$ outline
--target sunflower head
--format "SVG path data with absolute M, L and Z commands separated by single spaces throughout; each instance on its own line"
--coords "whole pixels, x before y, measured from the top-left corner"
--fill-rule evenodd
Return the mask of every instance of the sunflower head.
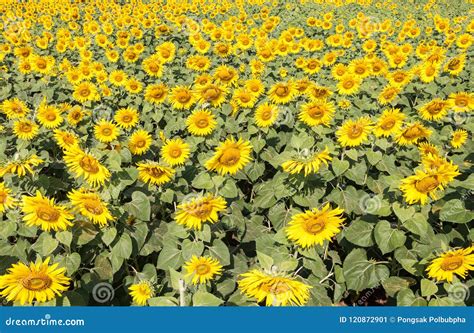
M 472 246 L 468 248 L 448 251 L 435 258 L 427 268 L 428 276 L 439 281 L 445 281 L 452 282 L 455 274 L 462 278 L 465 278 L 469 271 L 474 270 L 474 254 L 472 254 L 474 247 Z
M 222 266 L 217 259 L 208 256 L 204 257 L 199 257 L 193 256 L 189 261 L 185 263 L 184 268 L 187 272 L 186 277 L 192 277 L 192 284 L 203 284 L 214 279 L 216 275 L 220 275 L 222 272 Z

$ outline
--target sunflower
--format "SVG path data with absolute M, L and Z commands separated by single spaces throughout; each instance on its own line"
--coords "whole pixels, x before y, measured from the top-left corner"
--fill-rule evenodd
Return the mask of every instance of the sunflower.
M 335 110 L 334 106 L 332 102 L 328 102 L 324 100 L 315 100 L 301 106 L 301 110 L 297 118 L 304 123 L 309 126 L 314 126 L 321 125 L 328 126 L 333 117 Z
M 199 136 L 205 136 L 211 134 L 215 127 L 216 127 L 217 123 L 214 116 L 211 111 L 205 110 L 196 110 L 187 118 L 186 123 L 188 130 L 192 135 Z
M 107 206 L 102 200 L 97 193 L 82 188 L 78 190 L 72 190 L 68 195 L 68 196 L 75 211 L 79 212 L 79 213 L 93 222 L 93 223 L 98 224 L 102 227 L 106 225 L 114 219 L 111 214 Z
M 372 129 L 372 121 L 367 117 L 363 117 L 356 120 L 349 120 L 343 123 L 343 125 L 337 130 L 336 134 L 338 138 L 338 142 L 344 147 L 353 147 L 358 146 L 362 144 L 367 140 L 370 133 Z
M 273 103 L 280 104 L 287 104 L 298 94 L 298 90 L 296 88 L 296 84 L 291 80 L 285 82 L 279 82 L 274 84 L 270 89 L 268 93 L 270 99 Z
M 436 170 L 430 170 L 426 171 L 420 170 L 416 170 L 414 175 L 410 176 L 406 178 L 401 181 L 400 189 L 403 193 L 404 198 L 409 204 L 413 204 L 419 202 L 423 205 L 427 203 L 429 196 L 434 200 L 438 199 L 437 198 L 436 190 L 442 190 L 443 188 L 440 175 Z
M 449 60 L 444 66 L 444 70 L 450 74 L 454 76 L 459 75 L 463 70 L 465 65 L 466 59 L 466 55 L 464 54 L 460 54 L 460 55 Z
M 139 120 L 139 115 L 137 110 L 132 108 L 122 108 L 117 111 L 114 116 L 114 119 L 120 128 L 127 129 L 134 128 L 132 127 L 136 126 Z
M 12 265 L 12 267 L 7 270 L 7 274 L 0 276 L 0 283 L 1 295 L 8 301 L 18 302 L 22 305 L 29 304 L 33 304 L 33 300 L 40 303 L 52 300 L 57 296 L 61 296 L 63 292 L 68 290 L 71 279 L 65 276 L 66 268 L 59 268 L 57 263 L 49 266 L 50 258 L 46 258 L 46 260 L 32 263 L 28 266 L 20 262 Z
M 59 127 L 63 121 L 63 117 L 61 115 L 61 110 L 56 107 L 51 105 L 47 105 L 44 100 L 39 107 L 37 114 L 37 118 L 40 124 L 45 127 L 49 129 L 53 129 Z
M 473 93 L 463 92 L 457 92 L 459 93 L 454 93 L 450 94 L 448 100 L 450 104 L 450 107 L 456 112 L 466 112 L 474 109 L 474 95 Z
M 100 95 L 98 94 L 97 87 L 93 84 L 89 82 L 83 82 L 81 83 L 80 83 L 74 87 L 74 91 L 72 95 L 74 99 L 75 99 L 81 103 L 84 103 L 88 101 L 97 101 L 100 99 Z
M 435 155 L 435 156 L 439 155 L 439 149 L 435 146 L 428 142 L 422 142 L 418 144 L 418 148 L 420 152 L 421 155 L 424 156 L 430 154 Z
M 358 92 L 359 89 L 361 84 L 361 79 L 358 77 L 351 74 L 344 74 L 339 80 L 337 87 L 339 94 L 346 95 L 352 95 Z
M 332 159 L 329 154 L 329 150 L 326 146 L 325 149 L 318 153 L 309 154 L 308 156 L 298 156 L 297 158 L 286 161 L 282 165 L 283 170 L 291 174 L 296 174 L 304 171 L 305 177 L 312 173 L 316 173 L 319 169 L 322 164 L 328 165 L 328 161 L 331 161 Z
M 67 118 L 68 123 L 72 125 L 72 126 L 76 126 L 84 117 L 84 112 L 80 106 L 75 106 L 71 108 L 68 113 Z
M 30 120 L 26 119 L 22 119 L 15 121 L 13 125 L 13 131 L 15 135 L 19 138 L 23 140 L 29 141 L 36 137 L 36 134 L 37 136 L 39 130 L 39 126 L 34 122 Z
M 148 151 L 151 146 L 152 142 L 152 138 L 150 134 L 146 131 L 144 130 L 136 130 L 130 137 L 128 145 L 131 153 L 134 155 L 141 155 Z
M 184 164 L 188 158 L 190 154 L 190 150 L 189 145 L 181 139 L 177 138 L 178 139 L 166 140 L 165 145 L 161 149 L 161 156 L 165 161 L 167 163 L 171 166 L 180 165 Z
M 452 282 L 455 274 L 464 279 L 465 279 L 469 271 L 474 270 L 474 253 L 474 245 L 464 249 L 452 250 L 443 253 L 435 259 L 431 261 L 430 265 L 426 269 L 430 278 L 434 278 L 438 281 L 445 281 Z
M 158 186 L 162 185 L 170 181 L 174 175 L 176 171 L 169 167 L 161 165 L 159 163 L 152 161 L 143 162 L 137 163 L 137 168 L 139 172 L 139 179 L 145 183 L 147 183 Z
M 257 97 L 261 96 L 264 92 L 265 91 L 265 87 L 263 83 L 258 79 L 250 79 L 246 81 L 245 82 L 245 86 L 253 95 Z
M 432 120 L 437 121 L 443 118 L 448 112 L 449 102 L 438 98 L 435 99 L 423 105 L 418 111 L 423 119 L 428 120 Z
M 154 288 L 151 282 L 146 280 L 138 283 L 134 284 L 129 287 L 130 295 L 132 298 L 134 304 L 141 306 L 145 306 L 150 298 L 154 297 L 155 293 Z
M 452 134 L 450 143 L 452 147 L 456 149 L 459 148 L 464 145 L 465 142 L 467 141 L 468 135 L 467 131 L 463 129 L 459 129 L 455 131 Z
M 214 107 L 220 107 L 224 102 L 226 98 L 227 90 L 225 87 L 220 87 L 214 84 L 210 83 L 202 87 L 198 90 L 199 96 L 199 102 L 204 105 L 209 104 Z
M 111 142 L 117 138 L 120 132 L 119 128 L 113 123 L 102 119 L 94 126 L 94 133 L 97 140 L 104 143 L 108 143 Z
M 256 95 L 252 94 L 251 91 L 244 87 L 243 88 L 239 88 L 234 90 L 234 93 L 232 99 L 237 103 L 239 107 L 246 108 L 253 108 L 256 102 L 257 102 L 257 98 Z
M 380 105 L 385 105 L 391 103 L 398 95 L 398 94 L 401 90 L 399 87 L 391 86 L 390 85 L 385 87 L 379 95 L 378 97 L 378 101 Z
M 375 126 L 374 130 L 374 134 L 378 137 L 387 137 L 396 132 L 400 131 L 402 125 L 405 118 L 405 114 L 401 112 L 399 108 L 386 109 L 379 118 Z
M 196 257 L 194 254 L 192 257 L 183 267 L 187 271 L 186 277 L 192 277 L 192 284 L 204 284 L 209 281 L 214 279 L 216 275 L 222 275 L 222 266 L 217 259 L 208 256 L 204 257 Z
M 169 98 L 171 101 L 172 107 L 176 109 L 190 109 L 191 107 L 196 101 L 195 93 L 189 88 L 184 86 L 175 86 L 171 91 Z
M 258 127 L 268 127 L 274 124 L 279 114 L 279 110 L 277 106 L 273 104 L 267 103 L 263 103 L 258 106 L 255 113 L 255 122 Z
M 6 118 L 13 119 L 22 118 L 26 116 L 30 111 L 24 102 L 18 99 L 18 98 L 14 98 L 12 99 L 6 100 L 2 102 L 1 108 L 2 112 L 8 117 Z
M 29 226 L 36 226 L 41 227 L 42 230 L 46 231 L 55 230 L 53 231 L 66 230 L 68 227 L 74 225 L 68 220 L 72 220 L 74 217 L 64 206 L 55 204 L 54 200 L 43 196 L 38 190 L 35 197 L 25 196 L 22 197 L 22 210 L 24 214 L 23 221 Z
M 54 138 L 58 145 L 63 149 L 67 149 L 78 146 L 79 142 L 77 135 L 71 132 L 59 130 L 58 129 L 54 131 Z
M 0 213 L 4 212 L 8 209 L 14 208 L 16 205 L 15 199 L 11 196 L 11 190 L 7 187 L 6 187 L 4 182 L 0 182 Z
M 178 224 L 183 225 L 190 229 L 201 230 L 203 222 L 216 223 L 218 219 L 218 213 L 226 210 L 227 204 L 224 198 L 220 197 L 216 197 L 210 194 L 209 195 L 196 197 L 188 202 L 184 202 L 178 205 L 175 219 Z
M 147 58 L 142 62 L 142 66 L 144 70 L 149 76 L 154 77 L 161 77 L 163 73 L 163 70 L 164 66 L 160 59 L 157 55 L 152 55 L 151 57 Z
M 168 92 L 168 88 L 163 84 L 151 84 L 153 85 L 148 85 L 145 90 L 145 100 L 150 103 L 156 104 L 160 104 L 164 102 L 167 96 Z
M 109 78 L 110 83 L 111 83 L 116 86 L 123 86 L 126 82 L 128 78 L 126 73 L 124 71 L 120 70 L 115 70 L 110 73 Z
M 317 244 L 322 245 L 325 240 L 330 241 L 332 237 L 339 233 L 341 230 L 341 225 L 345 219 L 341 215 L 344 211 L 339 208 L 331 209 L 330 205 L 326 204 L 321 210 L 316 209 L 310 210 L 294 215 L 288 225 L 285 231 L 289 240 L 296 242 L 296 244 L 304 248 L 311 247 Z
M 406 127 L 396 134 L 396 142 L 400 145 L 406 145 L 415 144 L 423 138 L 427 138 L 431 135 L 432 131 L 427 128 L 419 122 L 415 122 L 417 123 L 407 125 Z
M 212 158 L 205 163 L 205 167 L 209 170 L 213 171 L 213 170 L 217 171 L 220 175 L 230 174 L 234 175 L 235 174 L 251 161 L 251 157 L 252 147 L 249 141 L 244 141 L 241 137 L 237 142 L 232 137 L 220 144 Z
M 258 303 L 264 302 L 265 306 L 285 306 L 292 305 L 301 306 L 306 304 L 311 296 L 309 291 L 312 287 L 293 278 L 282 276 L 277 276 L 274 274 L 267 274 L 257 269 L 253 269 L 246 273 L 240 275 L 241 278 L 238 282 L 238 286 L 242 293 L 251 298 L 256 298 Z
M 83 177 L 90 185 L 95 186 L 99 186 L 104 184 L 106 180 L 110 179 L 110 174 L 109 170 L 98 161 L 92 154 L 84 152 L 80 148 L 76 146 L 65 150 L 64 155 L 64 160 L 69 170 L 73 173 L 76 178 Z

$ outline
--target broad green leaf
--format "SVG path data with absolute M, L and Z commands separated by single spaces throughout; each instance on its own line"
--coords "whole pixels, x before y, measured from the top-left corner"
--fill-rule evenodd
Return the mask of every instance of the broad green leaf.
M 396 229 L 391 227 L 390 223 L 387 221 L 380 221 L 375 227 L 374 234 L 376 242 L 381 250 L 382 254 L 385 254 L 394 251 L 395 249 L 404 245 L 406 240 L 406 237 L 403 231 Z
M 373 288 L 379 285 L 383 281 L 389 277 L 389 270 L 384 264 L 379 264 L 374 260 L 368 260 L 367 257 L 366 251 L 362 249 L 354 249 L 349 254 L 344 261 L 343 266 L 343 271 L 346 283 L 348 289 L 352 290 L 359 291 L 369 288 Z

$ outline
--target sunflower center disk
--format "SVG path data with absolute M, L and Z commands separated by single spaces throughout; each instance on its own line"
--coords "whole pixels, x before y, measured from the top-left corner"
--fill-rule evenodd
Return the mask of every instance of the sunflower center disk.
M 21 281 L 23 287 L 29 290 L 34 291 L 39 291 L 44 290 L 50 287 L 52 283 L 52 281 L 50 277 L 46 275 L 39 273 L 31 273 L 30 275 L 25 278 Z
M 445 258 L 441 264 L 441 268 L 445 271 L 453 271 L 457 269 L 462 266 L 463 262 L 463 258 L 458 256 L 452 256 L 454 257 L 449 257 Z
M 240 153 L 239 149 L 235 148 L 227 148 L 222 154 L 219 159 L 219 162 L 224 165 L 228 166 L 232 166 L 238 163 L 240 159 Z
M 311 234 L 316 235 L 322 232 L 325 228 L 325 220 L 321 217 L 317 217 L 319 218 L 314 218 L 310 219 L 305 223 L 304 228 L 307 232 Z
M 433 190 L 437 188 L 439 184 L 439 182 L 436 177 L 432 176 L 429 176 L 415 182 L 415 188 L 419 191 L 423 193 L 426 193 Z
M 199 128 L 203 128 L 207 127 L 209 123 L 208 123 L 207 119 L 200 119 L 196 122 L 196 126 Z
M 95 173 L 99 172 L 99 168 L 96 161 L 91 158 L 87 156 L 84 156 L 79 163 L 82 169 L 90 173 Z
M 95 201 L 89 200 L 91 201 L 86 201 L 84 204 L 85 209 L 89 212 L 95 215 L 100 215 L 103 213 L 103 209 L 100 204 L 96 201 Z
M 51 207 L 47 206 L 41 206 L 37 208 L 36 213 L 38 217 L 42 220 L 49 222 L 56 222 L 59 218 L 60 214 L 57 210 Z
M 348 136 L 352 139 L 358 138 L 363 132 L 363 127 L 359 125 L 355 125 L 351 127 L 348 132 Z
M 196 268 L 196 274 L 200 275 L 204 275 L 210 272 L 210 268 L 209 265 L 205 264 L 199 264 Z

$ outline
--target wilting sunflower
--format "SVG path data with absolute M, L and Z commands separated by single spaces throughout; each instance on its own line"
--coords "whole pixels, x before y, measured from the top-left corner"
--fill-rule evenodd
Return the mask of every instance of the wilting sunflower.
M 419 122 L 415 122 L 417 123 L 407 125 L 404 129 L 400 130 L 396 135 L 396 142 L 400 145 L 406 145 L 415 144 L 422 139 L 427 138 L 431 135 L 432 131 L 427 128 Z
M 20 100 L 17 98 L 7 100 L 3 101 L 2 106 L 1 104 L 1 109 L 4 114 L 6 114 L 7 118 L 12 119 L 22 118 L 26 116 L 30 111 L 24 102 Z
M 192 284 L 203 284 L 215 278 L 216 275 L 222 274 L 222 266 L 217 259 L 208 256 L 204 257 L 196 257 L 194 254 L 192 257 L 183 267 L 187 271 L 186 277 L 192 277 Z
M 64 160 L 67 166 L 76 178 L 83 177 L 90 185 L 95 186 L 99 186 L 104 184 L 106 180 L 110 179 L 110 173 L 108 169 L 100 163 L 98 159 L 91 154 L 83 151 L 78 147 L 73 147 L 64 151 Z
M 217 147 L 213 157 L 205 163 L 205 167 L 209 170 L 216 171 L 221 175 L 230 174 L 234 175 L 240 170 L 244 168 L 246 164 L 250 162 L 252 158 L 251 157 L 252 147 L 249 141 L 244 141 L 241 137 L 237 142 L 231 137 Z
M 217 122 L 214 116 L 211 111 L 205 110 L 196 110 L 187 118 L 186 123 L 188 130 L 192 135 L 199 136 L 205 136 L 210 134 L 216 126 Z
M 170 94 L 169 99 L 171 102 L 173 108 L 178 109 L 190 109 L 193 104 L 195 103 L 196 99 L 195 94 L 190 88 L 183 86 L 177 86 L 172 89 Z
M 188 158 L 190 154 L 190 150 L 189 145 L 185 141 L 180 138 L 176 138 L 178 139 L 166 140 L 165 145 L 161 149 L 161 156 L 165 161 L 167 163 L 171 166 L 180 165 L 184 164 Z
M 264 302 L 265 306 L 294 306 L 292 305 L 300 306 L 305 305 L 311 296 L 309 291 L 312 287 L 293 278 L 282 276 L 277 276 L 273 274 L 267 274 L 257 269 L 254 269 L 246 273 L 240 275 L 241 278 L 238 282 L 239 289 L 248 297 L 256 299 L 258 303 Z
M 286 104 L 290 102 L 293 98 L 297 96 L 298 92 L 296 88 L 296 84 L 291 80 L 285 82 L 279 82 L 274 84 L 270 89 L 268 93 L 270 99 L 273 103 L 280 104 Z
M 338 138 L 338 142 L 344 147 L 353 147 L 358 146 L 362 144 L 367 140 L 370 133 L 373 127 L 371 119 L 367 117 L 363 117 L 356 120 L 349 120 L 343 123 L 343 125 L 337 130 L 336 134 Z
M 123 108 L 118 110 L 114 116 L 114 119 L 118 126 L 124 129 L 128 129 L 132 128 L 138 123 L 139 119 L 139 115 L 137 110 L 132 108 Z
M 104 143 L 108 143 L 111 142 L 117 138 L 120 133 L 119 129 L 115 124 L 104 119 L 101 119 L 94 127 L 94 133 L 97 140 Z
M 312 173 L 316 173 L 319 169 L 322 164 L 328 165 L 328 161 L 331 161 L 332 158 L 330 157 L 328 148 L 326 147 L 322 152 L 310 154 L 307 156 L 298 156 L 297 158 L 286 161 L 282 165 L 283 170 L 291 174 L 295 174 L 299 173 L 303 170 L 305 176 Z
M 375 126 L 374 130 L 374 134 L 378 137 L 387 137 L 399 131 L 400 131 L 403 121 L 405 118 L 405 114 L 401 112 L 399 108 L 391 108 L 393 109 L 388 109 L 384 111 L 378 120 Z
M 184 202 L 177 206 L 177 210 L 175 219 L 178 224 L 183 225 L 190 229 L 201 230 L 203 222 L 216 223 L 218 220 L 218 213 L 226 210 L 227 204 L 224 198 L 220 197 L 216 197 L 209 193 L 208 195 L 194 198 L 188 202 Z
M 147 131 L 143 130 L 136 130 L 130 137 L 128 145 L 131 153 L 135 155 L 141 155 L 148 151 L 151 146 L 152 142 L 152 138 L 151 136 Z
M 39 130 L 39 126 L 34 122 L 30 120 L 26 119 L 22 119 L 15 121 L 13 125 L 13 131 L 15 135 L 19 138 L 23 140 L 29 141 L 36 137 L 36 134 L 37 136 Z
M 459 129 L 455 131 L 452 134 L 450 143 L 452 147 L 456 149 L 459 148 L 464 145 L 465 142 L 467 141 L 468 135 L 467 131 L 463 129 Z
M 439 98 L 437 98 L 423 105 L 418 111 L 423 119 L 428 120 L 432 120 L 437 121 L 441 119 L 448 113 L 449 101 L 446 101 Z
M 53 129 L 59 127 L 63 121 L 63 117 L 61 115 L 61 110 L 56 107 L 52 105 L 47 105 L 44 100 L 39 107 L 37 114 L 37 118 L 40 124 L 45 127 L 49 129 Z
M 159 163 L 152 161 L 143 162 L 137 163 L 137 168 L 139 172 L 139 179 L 145 183 L 147 183 L 159 186 L 169 182 L 172 178 L 176 171 L 169 167 L 161 165 Z
M 474 253 L 474 245 L 465 249 L 451 250 L 441 254 L 438 258 L 434 259 L 426 269 L 430 278 L 433 278 L 439 281 L 445 281 L 452 282 L 455 274 L 464 279 L 467 276 L 468 272 L 474 270 Z
M 8 209 L 14 208 L 16 205 L 15 199 L 11 196 L 11 191 L 8 187 L 7 188 L 3 182 L 0 182 L 0 213 L 4 212 Z
M 24 159 L 9 161 L 4 164 L 0 164 L 0 177 L 4 177 L 8 173 L 16 174 L 20 177 L 22 177 L 29 173 L 33 176 L 34 172 L 31 166 L 37 166 L 44 162 L 44 161 L 34 154 Z
M 68 195 L 68 196 L 75 211 L 79 212 L 79 213 L 93 222 L 93 223 L 98 224 L 102 227 L 106 225 L 114 219 L 110 213 L 106 203 L 104 203 L 97 193 L 82 188 L 78 190 L 72 190 Z
M 8 301 L 18 302 L 22 305 L 29 304 L 33 304 L 34 301 L 39 302 L 44 302 L 52 300 L 57 296 L 61 296 L 63 292 L 68 290 L 71 279 L 65 276 L 65 268 L 59 268 L 57 263 L 49 266 L 50 258 L 46 258 L 46 260 L 35 263 L 31 262 L 29 266 L 20 262 L 12 265 L 12 267 L 7 270 L 7 274 L 0 276 L 0 283 L 1 295 Z
M 145 306 L 150 298 L 154 297 L 155 293 L 154 288 L 151 282 L 146 280 L 138 283 L 134 284 L 129 287 L 130 296 L 131 296 L 134 304 L 141 306 Z
M 315 101 L 302 105 L 298 118 L 302 121 L 309 126 L 314 126 L 321 125 L 328 126 L 333 117 L 335 110 L 334 106 L 332 102 L 328 102 L 324 100 L 315 100 Z
M 79 142 L 77 135 L 71 132 L 59 130 L 58 129 L 54 131 L 54 136 L 55 140 L 59 146 L 63 149 L 67 149 L 72 148 L 78 146 Z
M 255 122 L 258 127 L 268 127 L 274 124 L 279 115 L 279 111 L 277 106 L 269 103 L 263 103 L 258 106 L 255 113 Z
M 24 214 L 23 221 L 29 226 L 37 226 L 46 231 L 55 230 L 53 231 L 66 230 L 68 227 L 74 225 L 68 220 L 72 220 L 74 217 L 64 206 L 55 204 L 54 200 L 43 196 L 38 190 L 35 197 L 25 196 L 22 197 L 22 210 Z
M 322 245 L 325 240 L 330 241 L 332 237 L 339 233 L 341 230 L 341 226 L 345 219 L 341 215 L 344 211 L 339 208 L 331 209 L 330 205 L 326 204 L 321 210 L 316 209 L 310 210 L 294 215 L 288 225 L 285 231 L 289 240 L 294 241 L 300 246 L 304 248 L 311 247 L 317 244 Z

